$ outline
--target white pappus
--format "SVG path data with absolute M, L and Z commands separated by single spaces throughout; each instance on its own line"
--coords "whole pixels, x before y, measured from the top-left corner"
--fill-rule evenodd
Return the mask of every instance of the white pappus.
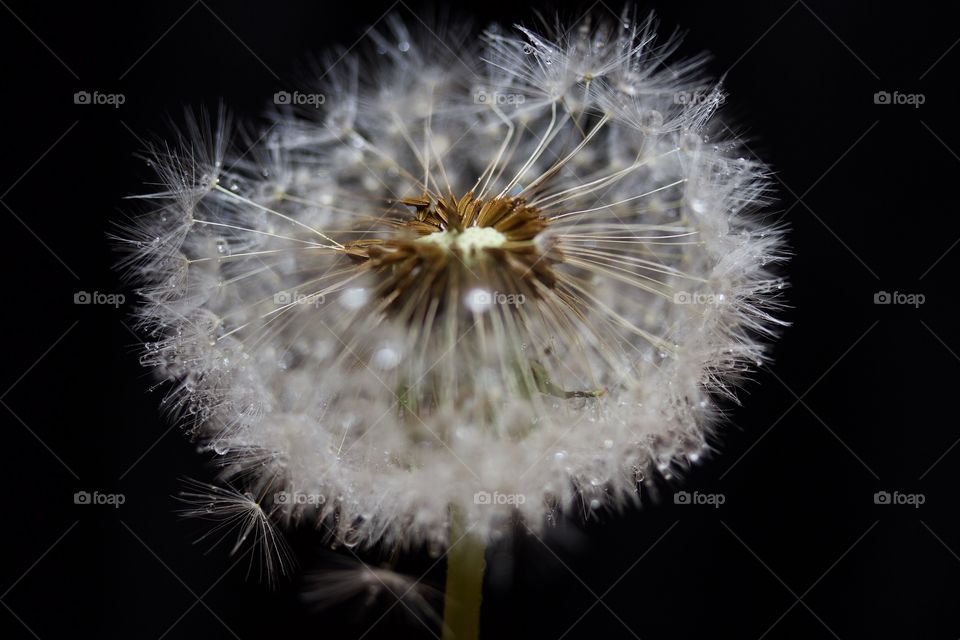
M 162 186 L 144 197 L 153 207 L 124 228 L 125 264 L 142 297 L 138 321 L 150 341 L 143 361 L 172 385 L 163 403 L 218 457 L 226 481 L 257 496 L 254 523 L 308 521 L 331 528 L 335 540 L 350 546 L 429 547 L 441 552 L 449 543 L 451 510 L 477 535 L 490 539 L 516 516 L 535 532 L 567 509 L 618 510 L 639 500 L 638 485 L 655 473 L 674 474 L 706 452 L 722 413 L 717 405 L 764 356 L 764 343 L 774 336 L 782 282 L 769 268 L 784 259 L 783 230 L 760 217 L 769 186 L 765 166 L 741 156 L 740 145 L 714 122 L 724 92 L 702 75 L 704 57 L 676 59 L 677 38 L 656 39 L 654 20 L 585 18 L 571 25 L 487 29 L 476 39 L 468 29 L 413 29 L 394 16 L 370 33 L 372 45 L 333 64 L 312 93 L 324 99 L 278 108 L 264 136 L 233 146 L 227 120 L 192 122 L 176 145 L 151 150 Z

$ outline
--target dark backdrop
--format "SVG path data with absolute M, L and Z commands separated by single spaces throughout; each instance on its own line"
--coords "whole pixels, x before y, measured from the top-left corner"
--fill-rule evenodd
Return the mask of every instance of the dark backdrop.
M 776 346 L 774 366 L 757 374 L 727 429 L 720 455 L 696 471 L 686 489 L 724 495 L 722 507 L 675 505 L 670 494 L 640 511 L 585 526 L 564 525 L 540 540 L 527 537 L 492 555 L 482 621 L 486 637 L 587 638 L 955 638 L 960 636 L 960 521 L 957 514 L 959 334 L 956 312 L 960 225 L 957 216 L 960 134 L 955 126 L 960 27 L 932 2 L 914 2 L 887 9 L 877 3 L 773 0 L 758 3 L 662 2 L 654 5 L 666 26 L 690 29 L 683 53 L 712 50 L 711 72 L 726 76 L 730 99 L 720 116 L 750 135 L 750 148 L 777 169 L 779 200 L 773 210 L 791 225 L 790 328 Z M 290 87 L 309 54 L 337 44 L 349 46 L 392 5 L 387 2 L 255 2 L 44 3 L 3 0 L 0 7 L 4 94 L 0 229 L 3 284 L 2 473 L 3 487 L 0 632 L 3 637 L 274 638 L 289 632 L 304 637 L 429 638 L 434 634 L 395 606 L 388 595 L 369 610 L 345 605 L 312 615 L 300 605 L 297 577 L 272 591 L 245 577 L 247 563 L 193 542 L 202 528 L 173 514 L 181 476 L 209 479 L 212 473 L 192 444 L 162 419 L 137 356 L 138 341 L 127 328 L 129 308 L 73 304 L 77 291 L 122 292 L 105 235 L 150 172 L 134 156 L 144 136 L 166 132 L 165 119 L 182 120 L 183 106 L 215 108 L 220 98 L 240 117 L 256 119 L 275 91 Z M 531 13 L 517 2 L 467 0 L 456 9 L 486 20 L 527 20 Z M 123 493 L 122 507 L 74 505 L 75 491 Z M 124 94 L 121 107 L 74 104 L 75 91 Z M 414 556 L 408 569 L 442 588 L 443 566 Z M 306 569 L 328 561 L 303 534 L 292 539 Z M 925 295 L 920 306 L 873 304 L 879 291 Z M 920 106 L 875 103 L 879 91 L 924 95 Z M 877 491 L 921 499 L 922 506 L 876 504 Z M 422 6 L 401 0 L 392 9 L 409 17 Z

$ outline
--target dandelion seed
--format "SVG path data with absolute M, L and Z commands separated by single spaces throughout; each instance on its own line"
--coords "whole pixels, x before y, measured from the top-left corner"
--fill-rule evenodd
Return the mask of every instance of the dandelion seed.
M 355 557 L 336 556 L 330 560 L 333 565 L 307 575 L 304 580 L 305 585 L 303 599 L 312 607 L 320 610 L 351 602 L 366 609 L 386 613 L 391 610 L 399 611 L 424 624 L 437 625 L 443 623 L 437 613 L 438 604 L 442 597 L 442 593 L 420 580 L 386 567 L 372 566 Z
M 245 492 L 193 480 L 186 480 L 187 488 L 179 494 L 178 499 L 189 505 L 181 510 L 181 515 L 214 522 L 213 526 L 198 539 L 198 543 L 212 541 L 212 548 L 235 535 L 230 555 L 237 555 L 243 547 L 247 549 L 242 555 L 251 554 L 249 570 L 256 564 L 262 572 L 261 576 L 268 584 L 274 584 L 280 576 L 288 573 L 293 565 L 292 557 L 283 536 L 278 532 L 271 518 L 273 513 L 265 511 L 261 503 L 263 496 L 259 498 L 249 491 Z

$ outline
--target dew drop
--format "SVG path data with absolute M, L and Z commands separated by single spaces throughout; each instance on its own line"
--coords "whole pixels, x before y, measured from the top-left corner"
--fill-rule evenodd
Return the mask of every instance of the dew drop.
M 646 128 L 653 129 L 658 129 L 663 125 L 664 119 L 663 115 L 660 111 L 654 110 L 650 110 L 643 114 L 641 121 L 641 125 Z
M 687 150 L 696 150 L 700 147 L 704 140 L 699 135 L 692 132 L 688 132 L 682 137 L 681 146 Z
M 357 310 L 361 308 L 366 304 L 368 297 L 367 289 L 362 288 L 349 288 L 344 291 L 339 300 L 342 306 L 350 310 Z
M 373 358 L 373 363 L 375 367 L 384 370 L 390 370 L 395 368 L 399 365 L 401 358 L 399 351 L 388 345 L 386 345 L 376 351 Z

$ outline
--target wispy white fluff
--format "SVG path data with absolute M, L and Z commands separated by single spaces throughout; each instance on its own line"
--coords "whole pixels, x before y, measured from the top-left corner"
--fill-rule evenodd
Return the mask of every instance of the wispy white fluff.
M 344 57 L 314 90 L 325 96 L 321 110 L 278 109 L 271 129 L 252 149 L 236 144 L 225 121 L 192 123 L 178 144 L 153 150 L 161 186 L 147 196 L 154 209 L 136 219 L 125 235 L 128 265 L 142 295 L 141 328 L 151 338 L 143 360 L 172 385 L 163 403 L 217 455 L 230 482 L 284 492 L 263 497 L 275 522 L 307 519 L 330 528 L 347 545 L 447 545 L 450 507 L 457 508 L 475 533 L 491 537 L 516 513 L 534 530 L 577 503 L 602 512 L 638 501 L 638 486 L 655 473 L 674 474 L 705 454 L 720 413 L 715 402 L 763 359 L 781 284 L 766 268 L 782 258 L 781 233 L 758 216 L 768 185 L 764 170 L 711 123 L 724 93 L 701 74 L 704 58 L 676 59 L 677 39 L 658 40 L 652 19 L 638 23 L 626 13 L 622 21 L 593 20 L 547 29 L 489 27 L 478 41 L 457 28 L 436 33 L 389 18 L 366 51 Z M 541 216 L 545 227 L 530 241 L 507 243 L 485 231 L 474 239 L 433 236 L 439 259 L 377 270 L 368 255 L 350 255 L 372 240 L 391 251 L 412 238 L 403 226 L 417 215 L 410 200 L 465 196 L 470 191 L 477 199 L 520 198 Z M 430 288 L 440 272 L 458 274 L 441 289 Z

